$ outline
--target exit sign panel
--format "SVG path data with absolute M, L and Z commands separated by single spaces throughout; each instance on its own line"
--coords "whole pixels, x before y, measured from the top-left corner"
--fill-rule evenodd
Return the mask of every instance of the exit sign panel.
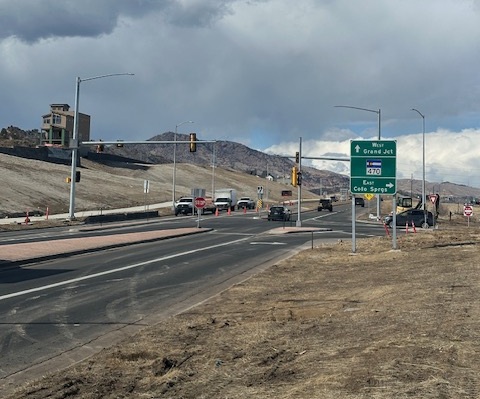
M 394 195 L 396 192 L 396 141 L 388 140 L 369 141 L 365 140 L 361 141 L 355 140 L 351 140 L 351 162 L 350 191 L 354 194 L 381 194 Z

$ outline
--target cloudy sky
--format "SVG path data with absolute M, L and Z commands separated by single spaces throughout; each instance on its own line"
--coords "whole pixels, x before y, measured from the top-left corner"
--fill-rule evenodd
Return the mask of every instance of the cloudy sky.
M 422 117 L 411 108 L 416 108 L 425 116 L 428 181 L 451 181 L 480 187 L 480 71 L 480 0 L 85 0 L 0 0 L 0 128 L 12 125 L 25 129 L 40 128 L 42 115 L 48 112 L 50 103 L 67 103 L 75 107 L 75 77 L 87 78 L 116 73 L 134 73 L 134 76 L 119 76 L 82 82 L 80 88 L 80 112 L 92 115 L 92 139 L 117 140 L 145 140 L 157 134 L 175 130 L 175 126 L 190 119 L 196 123 L 178 126 L 179 133 L 197 132 L 199 140 L 235 140 L 261 151 L 293 156 L 302 137 L 303 155 L 315 157 L 327 154 L 348 156 L 350 139 L 375 139 L 378 135 L 378 109 L 381 115 L 381 137 L 398 141 L 398 177 L 422 178 Z M 349 167 L 344 162 L 319 162 L 315 165 L 341 171 Z M 335 107 L 336 104 L 364 108 L 371 111 Z

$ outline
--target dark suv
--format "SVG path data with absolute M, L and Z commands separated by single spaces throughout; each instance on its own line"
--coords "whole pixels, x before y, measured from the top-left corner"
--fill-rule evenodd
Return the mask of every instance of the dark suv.
M 365 206 L 365 202 L 363 198 L 361 197 L 355 197 L 355 205 L 361 205 L 359 206 L 363 207 Z
M 328 210 L 331 212 L 333 209 L 332 200 L 330 199 L 320 199 L 317 209 L 317 211 L 322 211 L 323 209 Z
M 396 223 L 397 227 L 404 227 L 408 222 L 408 226 L 412 226 L 412 222 L 416 227 L 428 228 L 434 225 L 434 218 L 432 212 L 427 212 L 425 221 L 424 211 L 420 209 L 409 209 L 409 210 L 396 214 Z M 393 226 L 393 216 L 389 214 L 384 220 L 385 224 L 392 228 Z
M 274 220 L 281 221 L 289 221 L 290 219 L 291 213 L 289 209 L 284 206 L 278 205 L 280 206 L 273 206 L 269 209 L 267 218 L 269 222 Z

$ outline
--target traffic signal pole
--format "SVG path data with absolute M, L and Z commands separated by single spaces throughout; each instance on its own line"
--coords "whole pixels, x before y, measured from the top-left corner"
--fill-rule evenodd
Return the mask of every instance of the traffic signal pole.
M 302 224 L 301 219 L 301 188 L 302 186 L 301 177 L 299 182 L 298 175 L 299 174 L 301 174 L 302 144 L 302 139 L 300 136 L 299 141 L 298 163 L 297 180 L 298 197 L 297 206 L 297 216 L 296 227 L 301 227 Z

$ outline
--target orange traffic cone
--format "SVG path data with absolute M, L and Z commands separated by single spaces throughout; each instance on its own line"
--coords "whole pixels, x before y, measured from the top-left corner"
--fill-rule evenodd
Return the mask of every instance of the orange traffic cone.
M 231 209 L 229 206 L 227 213 L 229 215 L 231 215 Z
M 412 220 L 412 224 L 413 232 L 416 233 L 416 228 L 414 223 Z
M 406 234 L 408 234 L 408 220 L 406 223 Z
M 219 216 L 219 211 L 217 207 L 215 211 L 215 216 Z
M 243 213 L 246 214 L 247 213 L 247 209 L 245 206 L 243 209 Z

